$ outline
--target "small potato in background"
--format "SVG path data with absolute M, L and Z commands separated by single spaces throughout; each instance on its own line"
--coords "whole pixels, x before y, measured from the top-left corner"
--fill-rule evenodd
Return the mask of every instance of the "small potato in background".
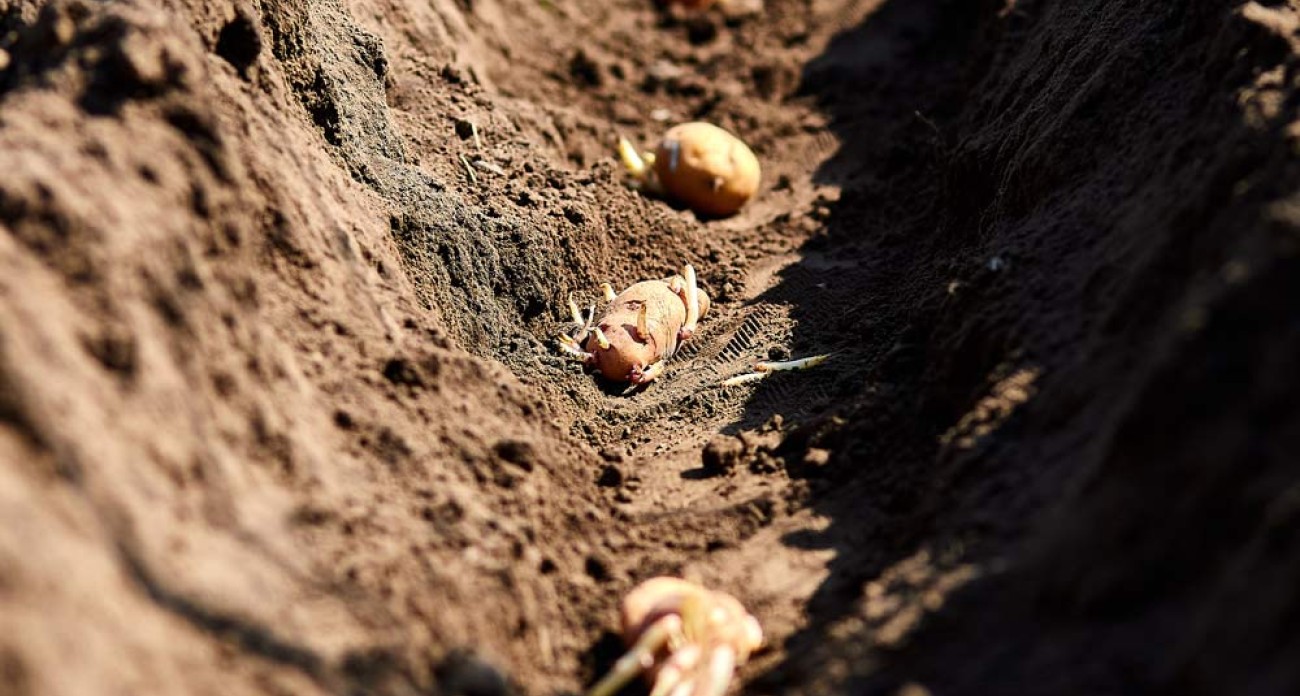
M 656 152 L 655 172 L 664 191 L 699 212 L 719 216 L 733 215 L 756 194 L 761 180 L 761 169 L 757 158 L 746 144 L 722 128 L 703 122 L 692 122 L 675 126 L 666 132 Z
M 734 214 L 757 193 L 761 180 L 761 167 L 752 150 L 738 138 L 722 128 L 703 122 L 691 122 L 672 127 L 666 132 L 654 153 L 646 155 L 644 161 L 627 140 L 620 140 L 619 149 L 627 168 L 648 190 L 665 195 L 682 203 L 701 214 L 720 217 Z

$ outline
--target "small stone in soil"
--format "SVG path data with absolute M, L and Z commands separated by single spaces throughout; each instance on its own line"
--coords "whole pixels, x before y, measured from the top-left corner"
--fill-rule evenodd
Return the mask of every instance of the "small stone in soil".
M 734 437 L 719 434 L 709 441 L 701 453 L 701 461 L 703 469 L 710 474 L 717 475 L 729 473 L 735 469 L 743 456 L 744 446 L 740 440 Z

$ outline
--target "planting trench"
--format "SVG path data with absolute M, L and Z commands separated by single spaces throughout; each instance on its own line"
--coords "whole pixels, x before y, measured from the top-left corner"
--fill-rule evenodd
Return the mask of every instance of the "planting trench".
M 13 0 L 0 9 L 0 583 L 0 693 L 573 693 L 617 655 L 616 602 L 641 579 L 680 574 L 734 594 L 764 623 L 769 645 L 738 676 L 745 693 L 1292 693 L 1300 684 L 1295 633 L 1298 407 L 1297 10 L 1291 3 L 769 0 L 762 16 L 678 15 L 643 1 L 296 2 Z M 669 274 L 689 261 L 716 302 L 697 335 L 656 384 L 628 396 L 557 354 L 567 295 Z M 610 147 L 618 133 L 648 144 L 670 122 L 697 118 L 721 123 L 753 145 L 766 170 L 761 196 L 733 219 L 706 220 L 629 190 Z M 720 384 L 759 358 L 834 353 L 824 366 L 739 387 Z

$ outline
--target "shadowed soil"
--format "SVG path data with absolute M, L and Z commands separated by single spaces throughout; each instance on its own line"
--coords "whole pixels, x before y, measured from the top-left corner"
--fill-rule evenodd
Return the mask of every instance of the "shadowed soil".
M 739 672 L 739 689 L 759 694 L 1293 693 L 1300 688 L 1300 547 L 1300 165 L 1300 9 L 1288 2 L 769 0 L 761 15 L 687 14 L 640 0 L 261 0 L 0 0 L 0 694 L 577 694 L 618 656 L 616 604 L 641 579 L 679 574 L 736 595 L 763 624 L 769 645 Z M 715 305 L 658 382 L 628 395 L 559 355 L 570 293 L 586 306 L 606 281 L 617 287 L 670 274 L 692 263 Z M 694 119 L 713 121 L 747 140 L 765 167 L 761 195 L 732 219 L 707 219 L 631 189 L 612 151 L 619 134 L 649 146 L 669 124 Z M 721 384 L 759 360 L 827 353 L 825 365 L 740 386 Z

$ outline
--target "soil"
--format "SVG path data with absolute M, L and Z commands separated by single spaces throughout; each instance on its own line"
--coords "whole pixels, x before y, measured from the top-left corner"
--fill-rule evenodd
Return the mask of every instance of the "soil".
M 617 602 L 639 580 L 670 573 L 734 594 L 763 624 L 769 644 L 738 672 L 738 689 L 751 694 L 1300 693 L 1300 290 L 1300 5 L 1289 1 L 769 0 L 759 15 L 732 3 L 693 13 L 640 0 L 120 0 L 0 0 L 0 569 L 0 694 L 577 694 L 618 656 Z M 715 305 L 661 379 L 635 394 L 598 380 L 555 350 L 568 299 L 671 274 L 691 262 Z M 761 194 L 735 218 L 707 219 L 631 189 L 613 154 L 618 134 L 648 145 L 673 122 L 711 120 L 747 140 L 765 166 Z M 736 387 L 721 384 L 759 359 L 834 354 L 823 366 Z

